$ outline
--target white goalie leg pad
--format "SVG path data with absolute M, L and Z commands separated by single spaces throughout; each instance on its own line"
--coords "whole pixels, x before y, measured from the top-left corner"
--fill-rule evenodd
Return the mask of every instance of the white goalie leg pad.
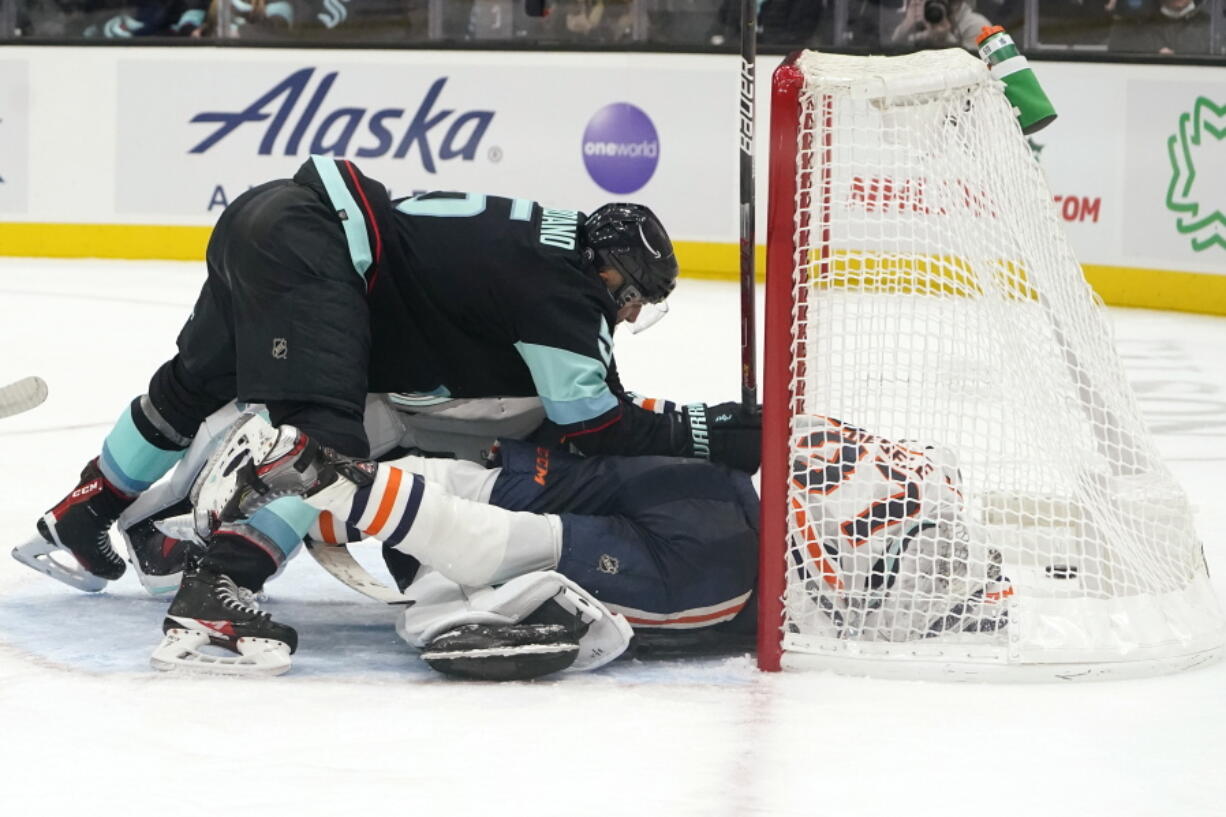
M 165 596 L 176 591 L 182 576 L 182 571 L 157 575 L 147 574 L 130 532 L 138 525 L 185 499 L 212 452 L 222 440 L 230 425 L 243 413 L 233 401 L 212 414 L 201 423 L 185 455 L 179 461 L 168 479 L 160 482 L 139 496 L 119 517 L 117 527 L 124 540 L 132 568 L 145 590 L 153 596 Z M 177 539 L 200 541 L 190 513 L 181 516 L 165 518 L 152 524 L 164 534 Z
M 201 423 L 186 453 L 176 465 L 168 480 L 161 482 L 142 494 L 122 512 L 117 523 L 120 530 L 125 530 L 187 497 L 193 485 L 214 449 L 222 440 L 226 431 L 242 413 L 235 403 L 231 402 L 212 414 Z
M 398 414 L 391 405 L 386 394 L 367 394 L 363 422 L 369 445 L 370 457 L 375 460 L 400 445 L 405 433 L 405 428 Z
M 501 468 L 489 468 L 473 462 L 435 457 L 423 457 L 411 455 L 386 463 L 406 471 L 420 475 L 429 482 L 439 485 L 448 493 L 461 498 L 487 504 L 495 482 L 501 472 Z
M 588 623 L 588 630 L 579 643 L 579 655 L 568 671 L 582 671 L 595 669 L 615 659 L 624 652 L 630 641 L 632 629 L 624 617 L 611 611 L 589 593 L 566 577 L 554 571 L 538 571 L 519 576 L 497 587 L 462 588 L 436 572 L 426 572 L 415 581 L 405 594 L 416 602 L 405 610 L 397 623 L 397 634 L 419 650 L 437 636 L 463 624 L 515 624 L 527 617 L 547 601 L 553 600 Z
M 283 674 L 291 668 L 291 653 L 288 645 L 281 641 L 257 638 L 240 638 L 237 642 L 238 653 L 220 654 L 202 651 L 210 642 L 209 634 L 185 629 L 170 629 L 151 656 L 150 665 L 159 671 L 180 673 L 235 676 L 274 676 Z
M 555 567 L 561 551 L 561 524 L 556 516 L 514 512 L 451 495 L 441 485 L 426 482 L 415 518 L 407 531 L 399 541 L 388 541 L 394 548 L 415 557 L 461 585 L 478 587 L 498 583 L 528 571 Z

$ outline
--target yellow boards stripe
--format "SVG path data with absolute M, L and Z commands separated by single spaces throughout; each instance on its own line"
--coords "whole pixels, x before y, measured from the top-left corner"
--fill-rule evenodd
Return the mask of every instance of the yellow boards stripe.
M 0 222 L 0 256 L 25 257 L 203 260 L 211 227 L 193 226 L 37 223 Z M 1081 266 L 1087 280 L 1107 304 L 1226 315 L 1226 275 L 1220 275 L 1090 264 Z M 966 264 L 950 259 L 929 259 L 923 263 L 891 261 L 865 253 L 846 253 L 831 259 L 831 268 L 860 281 L 871 279 L 898 292 L 913 292 L 977 294 L 977 287 L 971 284 Z M 739 279 L 739 246 L 734 243 L 677 241 L 674 245 L 684 277 L 731 281 Z M 1020 272 L 1003 261 L 994 272 L 1017 297 L 1032 297 Z M 758 245 L 755 256 L 758 281 L 764 279 L 765 249 Z

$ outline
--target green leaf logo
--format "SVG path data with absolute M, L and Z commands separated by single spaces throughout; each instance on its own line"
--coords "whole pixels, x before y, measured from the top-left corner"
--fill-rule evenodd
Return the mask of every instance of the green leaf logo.
M 1176 228 L 1182 234 L 1190 237 L 1192 248 L 1199 253 L 1215 245 L 1226 252 L 1226 105 L 1220 106 L 1201 96 L 1196 102 L 1193 111 L 1180 116 L 1178 133 L 1168 138 L 1168 153 L 1172 168 L 1172 176 L 1166 199 L 1166 207 L 1176 215 Z

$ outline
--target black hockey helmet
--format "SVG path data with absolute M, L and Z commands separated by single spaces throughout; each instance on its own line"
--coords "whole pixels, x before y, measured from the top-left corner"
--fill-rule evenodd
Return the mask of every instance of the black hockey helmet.
M 599 268 L 613 267 L 622 275 L 625 283 L 612 295 L 620 307 L 637 300 L 651 304 L 661 304 L 674 289 L 679 272 L 672 244 L 661 222 L 648 207 L 632 203 L 610 203 L 599 208 L 586 219 L 583 228 L 583 243 Z

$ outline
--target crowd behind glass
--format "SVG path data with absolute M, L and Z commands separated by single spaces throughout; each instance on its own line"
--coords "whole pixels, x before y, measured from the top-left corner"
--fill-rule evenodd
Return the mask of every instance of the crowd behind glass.
M 741 0 L 179 0 L 165 3 L 142 0 L 0 0 L 0 37 L 46 41 L 219 38 L 251 41 L 438 46 L 476 45 L 557 48 L 650 48 L 733 51 L 738 49 Z M 1214 56 L 1226 54 L 1226 0 L 757 0 L 760 49 L 778 53 L 797 47 L 833 48 L 858 53 L 888 53 L 956 45 L 970 48 L 983 24 L 1004 25 L 1026 52 L 1105 52 L 1138 55 Z

